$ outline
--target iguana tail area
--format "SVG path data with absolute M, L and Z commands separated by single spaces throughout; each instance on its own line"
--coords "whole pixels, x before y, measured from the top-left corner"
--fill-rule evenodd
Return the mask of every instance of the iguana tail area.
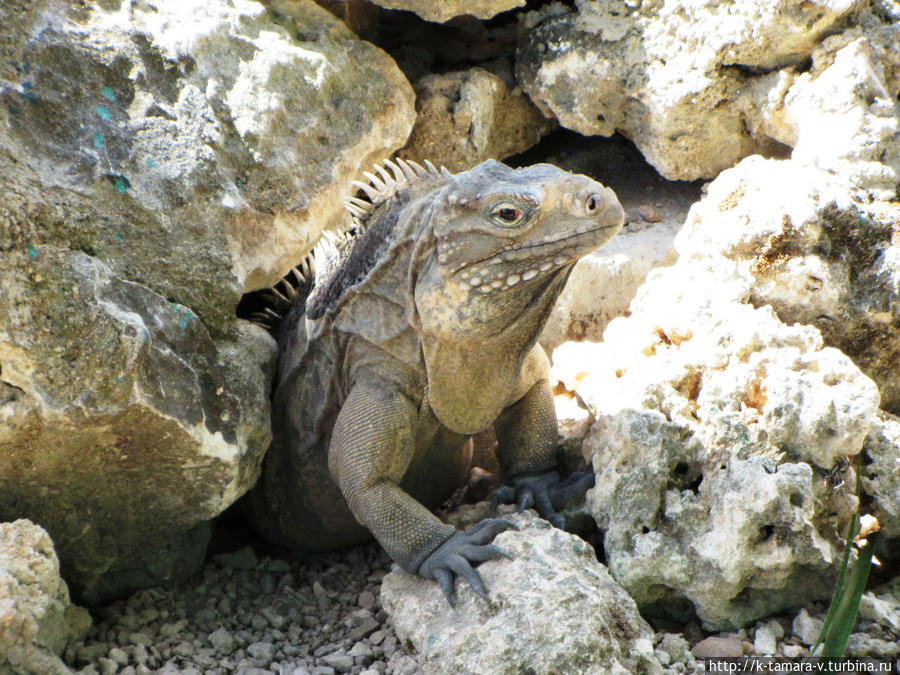
M 304 550 L 325 550 L 360 542 L 373 535 L 393 558 L 408 571 L 438 580 L 450 600 L 454 575 L 464 575 L 478 593 L 486 593 L 473 566 L 503 553 L 489 542 L 509 524 L 493 519 L 463 534 L 431 514 L 465 478 L 469 461 L 463 441 L 493 424 L 497 433 L 499 458 L 509 484 L 501 496 L 536 508 L 557 525 L 562 500 L 586 489 L 591 477 L 578 477 L 562 485 L 555 471 L 556 420 L 548 379 L 548 360 L 536 340 L 576 261 L 610 239 L 624 224 L 624 212 L 612 191 L 589 178 L 543 164 L 514 170 L 492 159 L 459 174 L 398 160 L 376 167 L 358 187 L 368 199 L 353 197 L 346 203 L 354 222 L 350 234 L 327 237 L 282 287 L 271 292 L 276 306 L 256 317 L 272 325 L 279 342 L 279 363 L 273 403 L 273 441 L 264 461 L 262 476 L 244 503 L 251 522 L 266 537 L 278 544 Z

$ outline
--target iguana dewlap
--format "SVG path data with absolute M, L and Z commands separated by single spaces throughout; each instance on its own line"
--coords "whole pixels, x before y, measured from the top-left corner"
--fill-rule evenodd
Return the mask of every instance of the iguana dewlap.
M 537 506 L 542 515 L 558 522 L 554 507 L 579 486 L 559 485 L 555 471 L 556 418 L 548 381 L 548 360 L 536 340 L 576 261 L 609 240 L 623 226 L 624 212 L 613 192 L 590 178 L 544 164 L 514 170 L 492 160 L 456 175 L 406 162 L 385 163 L 363 188 L 370 200 L 352 199 L 348 204 L 358 232 L 351 238 L 333 239 L 315 251 L 315 282 L 302 279 L 297 299 L 278 327 L 280 357 L 273 406 L 273 442 L 264 461 L 262 476 L 249 497 L 247 512 L 262 534 L 279 545 L 318 552 L 361 542 L 372 534 L 402 568 L 438 580 L 449 595 L 454 575 L 465 575 L 479 594 L 484 592 L 473 564 L 503 554 L 489 542 L 509 523 L 492 519 L 464 534 L 441 522 L 430 510 L 441 504 L 464 480 L 470 459 L 464 450 L 466 437 L 494 424 L 499 442 L 499 457 L 510 484 L 503 496 Z

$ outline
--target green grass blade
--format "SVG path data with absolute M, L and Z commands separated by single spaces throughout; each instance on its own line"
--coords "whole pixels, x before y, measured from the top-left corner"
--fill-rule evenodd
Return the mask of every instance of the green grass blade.
M 822 656 L 827 657 L 843 657 L 849 637 L 856 622 L 861 596 L 863 595 L 871 567 L 872 558 L 878 537 L 877 532 L 868 536 L 866 544 L 860 551 L 858 557 L 837 607 L 830 629 L 824 640 Z

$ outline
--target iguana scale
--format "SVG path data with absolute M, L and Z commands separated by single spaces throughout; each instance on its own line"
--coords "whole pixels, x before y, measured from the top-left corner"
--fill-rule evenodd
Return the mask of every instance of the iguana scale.
M 298 288 L 276 298 L 289 310 L 277 327 L 280 355 L 273 405 L 273 442 L 264 461 L 262 476 L 246 502 L 251 521 L 264 536 L 281 545 L 313 552 L 359 543 L 373 535 L 393 559 L 407 571 L 438 580 L 450 603 L 455 575 L 465 576 L 478 594 L 487 597 L 474 565 L 504 553 L 490 542 L 512 523 L 492 518 L 463 533 L 431 514 L 464 480 L 470 458 L 464 450 L 466 438 L 494 424 L 499 442 L 499 457 L 509 484 L 500 496 L 536 508 L 556 525 L 562 520 L 556 511 L 569 496 L 588 487 L 584 477 L 561 484 L 555 469 L 556 420 L 548 379 L 548 360 L 536 340 L 576 261 L 610 239 L 622 226 L 625 214 L 612 191 L 591 179 L 544 164 L 514 170 L 492 159 L 457 175 L 397 159 L 376 168 L 359 187 L 369 199 L 352 198 L 347 206 L 354 218 L 354 237 L 332 237 L 315 251 L 315 281 L 308 267 L 296 275 Z

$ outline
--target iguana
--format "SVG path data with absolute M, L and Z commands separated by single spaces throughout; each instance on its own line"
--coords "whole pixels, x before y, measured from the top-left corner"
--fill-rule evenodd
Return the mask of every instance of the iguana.
M 544 164 L 514 170 L 492 159 L 460 174 L 399 160 L 376 166 L 365 182 L 354 183 L 369 199 L 354 197 L 346 204 L 354 219 L 354 234 L 322 243 L 276 298 L 287 311 L 276 327 L 280 356 L 272 412 L 274 440 L 265 458 L 261 477 L 245 503 L 250 520 L 264 537 L 283 546 L 313 552 L 360 543 L 372 535 L 404 570 L 438 581 L 450 604 L 456 574 L 465 577 L 478 595 L 488 597 L 474 565 L 505 554 L 491 540 L 513 524 L 503 519 L 488 519 L 463 533 L 431 514 L 464 480 L 470 457 L 464 449 L 467 437 L 494 424 L 499 444 L 499 458 L 508 481 L 498 497 L 534 507 L 558 527 L 562 522 L 557 510 L 572 495 L 586 490 L 594 478 L 581 475 L 562 483 L 555 469 L 556 418 L 548 378 L 548 359 L 536 340 L 576 261 L 609 240 L 623 226 L 624 212 L 613 192 L 590 178 Z

